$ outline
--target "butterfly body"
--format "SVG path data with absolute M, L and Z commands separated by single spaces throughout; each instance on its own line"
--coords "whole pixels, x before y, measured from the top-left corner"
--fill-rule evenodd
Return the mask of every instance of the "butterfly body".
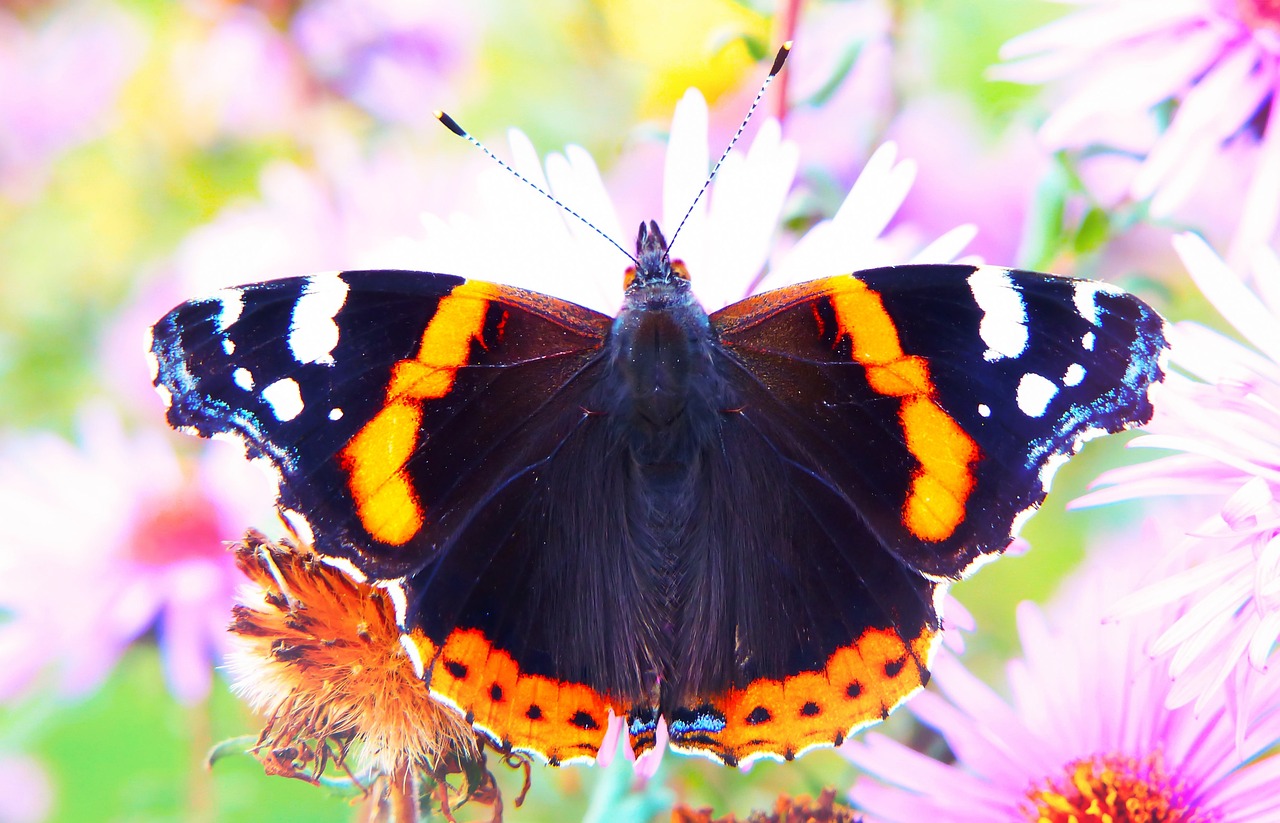
M 456 708 L 497 744 L 561 763 L 595 756 L 612 713 L 625 718 L 633 749 L 653 746 L 660 717 L 666 719 L 673 748 L 736 765 L 760 757 L 790 758 L 880 720 L 926 682 L 947 584 L 1004 549 L 1019 519 L 1041 502 L 1054 468 L 1088 436 L 1144 422 L 1152 415 L 1147 389 L 1162 377 L 1163 321 L 1139 299 L 1101 284 L 992 267 L 906 266 L 828 278 L 768 292 L 707 314 L 655 225 L 642 226 L 621 310 L 614 318 L 545 295 L 446 275 L 409 272 L 349 272 L 252 284 L 178 306 L 152 330 L 157 384 L 170 401 L 169 422 L 204 436 L 234 436 L 280 477 L 280 505 L 309 535 L 318 553 L 403 594 L 402 626 L 433 696 Z

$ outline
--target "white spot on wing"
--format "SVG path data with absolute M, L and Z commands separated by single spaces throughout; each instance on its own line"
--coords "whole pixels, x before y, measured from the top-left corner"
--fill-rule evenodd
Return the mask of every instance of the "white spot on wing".
M 234 353 L 235 349 L 235 343 L 229 338 L 224 338 L 222 341 L 222 346 L 225 354 L 230 355 Z
M 1083 366 L 1077 363 L 1072 363 L 1067 369 L 1063 378 L 1063 383 L 1065 386 L 1072 387 L 1080 384 L 1085 377 L 1086 371 Z
M 155 384 L 159 378 L 159 362 L 157 357 L 152 349 L 154 343 L 149 334 L 148 344 L 145 350 L 145 357 L 149 369 L 151 381 Z
M 298 383 L 293 378 L 283 378 L 271 384 L 262 390 L 261 397 L 270 407 L 275 417 L 282 422 L 286 422 L 295 418 L 303 410 L 303 404 Z
M 986 404 L 979 404 L 977 408 L 979 415 L 985 418 L 990 417 L 992 412 L 990 407 Z
M 340 420 L 343 416 L 344 412 L 341 408 L 332 408 L 329 413 L 328 416 L 331 421 L 336 421 Z
M 165 409 L 168 410 L 172 405 L 173 397 L 171 391 L 165 386 L 161 384 L 157 384 L 155 387 L 157 393 L 161 399 Z
M 244 307 L 243 291 L 233 288 L 228 288 L 216 292 L 214 297 L 221 305 L 221 309 L 216 319 L 216 328 L 219 333 L 224 333 L 239 319 Z
M 1025 373 L 1018 384 L 1016 396 L 1018 406 L 1028 417 L 1039 417 L 1044 414 L 1050 401 L 1056 396 L 1058 389 L 1054 383 L 1039 374 L 1031 373 Z
M 337 271 L 310 277 L 292 312 L 288 344 L 297 362 L 333 364 L 332 352 L 338 342 L 339 330 L 334 318 L 345 303 L 349 287 Z
M 983 357 L 988 361 L 1018 357 L 1025 351 L 1028 339 L 1026 307 L 1021 294 L 1014 284 L 1007 269 L 985 266 L 979 268 L 967 278 L 975 301 L 984 312 L 979 329 L 980 337 L 989 346 Z
M 242 367 L 236 369 L 233 373 L 233 380 L 237 386 L 250 393 L 254 387 L 254 379 L 251 372 L 247 369 Z
M 1090 351 L 1094 349 L 1096 338 L 1095 334 L 1092 332 L 1088 332 L 1081 338 L 1081 343 L 1083 348 Z
M 1096 326 L 1100 326 L 1099 309 L 1096 300 L 1098 293 L 1119 294 L 1120 290 L 1112 286 L 1094 281 L 1080 280 L 1075 283 L 1073 299 L 1077 310 L 1080 316 Z M 1086 344 L 1086 348 L 1092 347 Z

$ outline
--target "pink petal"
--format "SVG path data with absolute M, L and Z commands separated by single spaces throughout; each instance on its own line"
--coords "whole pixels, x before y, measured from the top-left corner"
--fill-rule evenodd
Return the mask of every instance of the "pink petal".
M 1273 361 L 1280 361 L 1280 324 L 1276 323 L 1275 317 L 1209 246 L 1201 237 L 1191 233 L 1184 233 L 1173 237 L 1174 247 L 1199 289 L 1230 324 Z
M 1220 35 L 1206 28 L 1201 28 L 1173 42 L 1169 39 L 1152 39 L 1127 51 L 1123 60 L 1110 60 L 1095 69 L 1081 88 L 1053 112 L 1041 128 L 1040 137 L 1051 147 L 1086 146 L 1091 139 L 1090 131 L 1093 121 L 1110 117 L 1114 112 L 1141 111 L 1180 93 L 1221 54 L 1223 47 Z
M 1121 41 L 1146 36 L 1204 16 L 1203 0 L 1128 0 L 1123 3 L 1100 4 L 1093 8 L 1074 13 L 1032 31 L 1010 39 L 1000 49 L 1000 60 L 1011 60 L 1050 50 L 1096 51 L 1113 46 Z
M 1274 80 L 1271 70 L 1255 71 L 1259 55 L 1251 40 L 1231 51 L 1186 93 L 1171 124 L 1144 162 L 1132 184 L 1133 195 L 1139 199 L 1150 197 L 1166 174 L 1184 157 L 1190 147 L 1196 144 L 1208 145 L 1216 151 L 1218 145 L 1239 130 L 1272 91 Z

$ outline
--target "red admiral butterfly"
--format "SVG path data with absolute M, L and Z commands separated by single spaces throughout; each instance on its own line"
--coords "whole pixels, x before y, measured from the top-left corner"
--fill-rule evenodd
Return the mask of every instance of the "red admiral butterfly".
M 596 756 L 611 712 L 624 717 L 634 750 L 653 747 L 659 716 L 666 718 L 672 747 L 737 765 L 762 756 L 788 759 L 880 720 L 925 683 L 939 633 L 939 603 L 949 584 L 1005 548 L 1018 521 L 1042 502 L 1052 471 L 1092 433 L 1117 431 L 1150 420 L 1149 386 L 1162 378 L 1163 320 L 1138 298 L 1098 283 L 985 266 L 913 265 L 864 271 L 762 293 L 708 315 L 692 296 L 688 275 L 653 222 L 641 226 L 621 312 L 614 318 L 546 295 L 442 274 L 399 271 L 344 272 L 246 285 L 178 306 L 155 325 L 151 348 L 171 425 L 207 437 L 233 435 L 280 476 L 279 503 L 325 559 L 388 588 L 397 598 L 401 623 L 429 640 L 404 644 L 434 694 L 501 746 L 562 763 Z

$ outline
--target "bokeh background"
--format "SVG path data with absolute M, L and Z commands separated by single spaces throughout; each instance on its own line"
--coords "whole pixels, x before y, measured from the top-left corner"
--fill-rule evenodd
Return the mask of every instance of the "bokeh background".
M 466 213 L 492 163 L 438 124 L 432 110 L 445 108 L 500 156 L 509 157 L 508 128 L 520 128 L 541 155 L 581 145 L 595 158 L 625 227 L 658 213 L 664 140 L 678 99 L 693 86 L 708 100 L 713 156 L 732 134 L 782 40 L 794 37 L 792 61 L 766 97 L 743 145 L 770 116 L 799 150 L 799 171 L 783 207 L 780 243 L 833 213 L 873 152 L 888 140 L 915 166 L 915 179 L 884 235 L 922 243 L 964 224 L 977 229 L 962 252 L 992 262 L 1101 278 L 1137 291 L 1172 317 L 1220 322 L 1193 290 L 1169 242 L 1175 232 L 1194 227 L 1222 250 L 1231 242 L 1241 206 L 1229 162 L 1198 194 L 1158 213 L 1124 190 L 1142 147 L 1060 148 L 1038 131 L 1070 85 L 1000 80 L 1001 45 L 1064 14 L 1064 7 L 1035 0 L 782 0 L 544 0 L 538 3 L 413 0 L 18 0 L 0 8 L 0 520 L 0 821 L 166 821 L 351 820 L 349 798 L 326 788 L 269 776 L 247 755 L 204 765 L 215 742 L 256 732 L 260 724 L 232 694 L 219 664 L 226 607 L 238 582 L 223 547 L 247 526 L 272 524 L 269 492 L 229 449 L 168 432 L 142 356 L 146 327 L 175 302 L 218 285 L 324 270 L 414 263 L 403 242 L 423 236 L 423 215 Z M 647 787 L 633 788 L 625 761 L 606 768 L 534 769 L 534 789 L 515 819 L 661 820 L 675 801 L 744 815 L 779 796 L 851 786 L 857 770 L 836 752 L 816 752 L 792 764 L 760 763 L 747 774 L 671 755 Z M 975 619 L 966 639 L 968 665 L 1000 688 L 1002 663 L 1018 652 L 1012 612 L 1020 599 L 1046 600 L 1096 541 L 1123 540 L 1141 513 L 1133 504 L 1066 513 L 1099 470 L 1128 460 L 1120 437 L 1093 443 L 1060 474 L 1050 501 L 1024 532 L 1032 550 L 992 565 L 954 591 Z M 928 735 L 901 712 L 888 724 L 891 734 L 928 746 Z M 599 278 L 621 278 L 621 255 Z M 511 797 L 519 776 L 498 770 Z M 520 250 L 532 259 L 548 252 L 534 244 Z

